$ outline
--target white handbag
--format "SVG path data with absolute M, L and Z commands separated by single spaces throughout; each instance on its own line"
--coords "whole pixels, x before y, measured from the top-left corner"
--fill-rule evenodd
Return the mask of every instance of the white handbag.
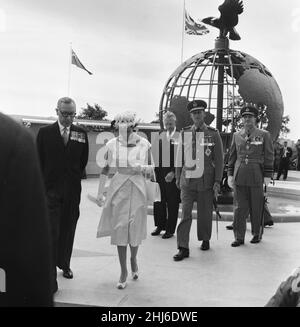
M 155 171 L 154 174 L 154 181 L 151 181 L 150 178 L 148 180 L 146 175 L 146 179 L 145 181 L 146 187 L 146 193 L 147 201 L 150 203 L 156 202 L 160 202 L 161 200 L 161 193 L 159 184 L 156 181 Z

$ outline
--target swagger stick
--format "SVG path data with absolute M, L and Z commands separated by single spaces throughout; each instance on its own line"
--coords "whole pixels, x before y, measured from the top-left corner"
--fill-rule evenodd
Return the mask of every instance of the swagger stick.
M 219 217 L 221 220 L 222 218 L 219 211 L 217 203 L 217 200 L 215 196 L 213 199 L 213 204 L 215 209 L 216 215 L 216 224 L 217 238 L 218 240 L 218 221 Z
M 259 238 L 260 240 L 262 239 L 262 235 L 264 230 L 264 216 L 265 206 L 267 202 L 267 187 L 268 186 L 264 185 L 264 192 L 263 205 L 262 209 L 261 218 L 259 234 Z

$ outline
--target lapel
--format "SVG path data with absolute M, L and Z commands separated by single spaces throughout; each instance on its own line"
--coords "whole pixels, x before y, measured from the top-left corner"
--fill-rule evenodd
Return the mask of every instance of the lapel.
M 56 122 L 52 125 L 52 129 L 53 135 L 52 133 L 53 139 L 53 140 L 57 145 L 58 149 L 63 150 L 64 150 L 65 147 L 63 141 L 60 131 L 59 127 L 58 122 Z
M 72 145 L 73 143 L 71 139 L 70 139 L 72 131 L 73 132 L 77 130 L 75 129 L 73 123 L 70 127 L 70 130 L 68 142 L 66 146 L 65 147 L 66 150 L 69 151 L 70 151 L 71 147 L 72 149 Z

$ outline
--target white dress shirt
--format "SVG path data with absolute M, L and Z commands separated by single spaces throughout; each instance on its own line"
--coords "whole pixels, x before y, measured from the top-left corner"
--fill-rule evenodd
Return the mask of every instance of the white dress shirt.
M 61 136 L 63 136 L 63 135 L 65 128 L 66 128 L 68 138 L 69 138 L 70 130 L 70 126 L 68 127 L 65 127 L 62 125 L 61 124 L 58 119 L 58 123 L 60 131 Z
M 176 131 L 176 126 L 173 131 L 170 133 L 168 129 L 166 135 L 167 136 L 167 140 L 170 141 L 170 140 L 174 135 Z

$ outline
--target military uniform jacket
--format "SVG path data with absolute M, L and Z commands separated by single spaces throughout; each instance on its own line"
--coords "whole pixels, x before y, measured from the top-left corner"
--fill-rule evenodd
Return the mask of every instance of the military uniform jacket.
M 234 133 L 230 150 L 228 165 L 228 175 L 233 176 L 236 185 L 243 185 L 252 186 L 261 185 L 263 182 L 263 177 L 272 177 L 273 173 L 273 167 L 274 153 L 272 141 L 269 132 L 261 129 L 254 128 L 248 138 L 244 129 L 235 133 Z
M 201 177 L 197 177 L 198 189 L 199 190 L 211 189 L 215 182 L 220 182 L 223 174 L 223 147 L 220 135 L 217 129 L 211 127 L 204 124 L 202 129 L 198 130 L 200 133 L 196 133 L 196 129 L 195 125 L 189 126 L 182 130 L 179 140 L 178 149 L 176 159 L 176 170 L 175 168 L 176 179 L 181 181 L 182 184 L 188 185 L 192 179 L 189 173 L 196 169 L 195 164 L 203 167 L 203 173 Z M 205 134 L 202 139 L 201 132 Z

